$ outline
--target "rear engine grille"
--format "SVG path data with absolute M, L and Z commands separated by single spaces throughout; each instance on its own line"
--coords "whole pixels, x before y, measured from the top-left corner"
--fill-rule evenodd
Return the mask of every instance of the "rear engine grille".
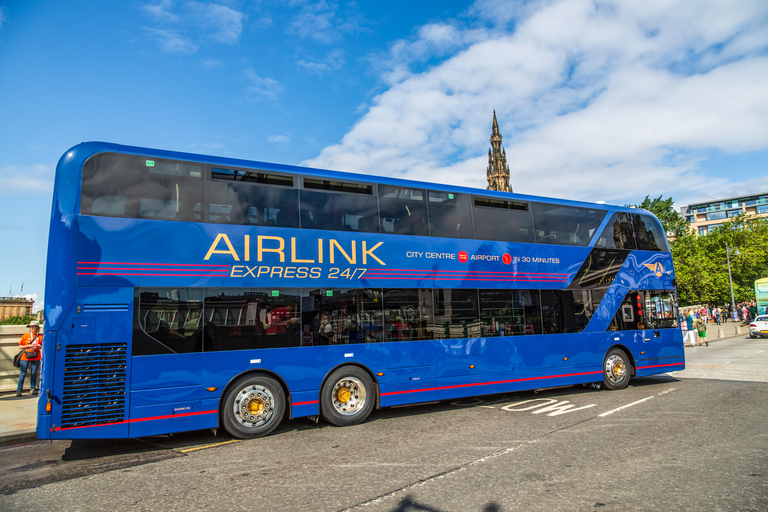
M 123 421 L 125 413 L 127 350 L 127 343 L 115 343 L 113 344 L 84 344 L 67 346 L 65 354 L 64 381 L 61 428 L 67 428 L 103 424 Z

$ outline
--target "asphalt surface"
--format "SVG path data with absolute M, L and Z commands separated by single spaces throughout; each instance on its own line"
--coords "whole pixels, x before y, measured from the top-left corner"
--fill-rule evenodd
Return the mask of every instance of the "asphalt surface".
M 243 442 L 205 431 L 162 438 L 117 441 L 37 442 L 0 449 L 0 510 L 44 509 L 49 510 L 315 510 L 404 511 L 618 510 L 768 510 L 768 411 L 768 340 L 750 340 L 745 336 L 686 350 L 688 368 L 683 372 L 632 381 L 628 389 L 612 392 L 573 387 L 494 396 L 379 411 L 360 426 L 337 428 L 302 420 L 286 421 L 272 436 Z

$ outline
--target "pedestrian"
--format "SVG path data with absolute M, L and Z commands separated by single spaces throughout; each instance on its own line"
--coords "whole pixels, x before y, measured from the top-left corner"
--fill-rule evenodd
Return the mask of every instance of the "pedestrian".
M 695 347 L 695 341 L 696 339 L 694 330 L 696 322 L 693 311 L 687 311 L 684 319 L 686 326 L 687 337 L 691 347 Z
M 688 343 L 688 334 L 689 330 L 688 323 L 687 318 L 688 320 L 688 312 L 685 310 L 681 319 L 680 326 L 684 344 L 684 347 L 687 341 Z
M 19 342 L 19 346 L 24 349 L 20 359 L 20 373 L 17 385 L 16 396 L 18 397 L 22 396 L 22 390 L 24 381 L 28 372 L 30 373 L 30 392 L 33 396 L 39 394 L 37 386 L 38 374 L 41 358 L 41 351 L 43 336 L 40 332 L 40 326 L 39 322 L 33 320 L 27 326 L 29 329 L 29 333 L 24 334 Z
M 713 310 L 713 314 L 715 322 L 717 325 L 721 325 L 721 311 L 718 305 Z
M 707 346 L 709 344 L 706 338 L 707 328 L 707 323 L 706 318 L 700 316 L 696 322 L 696 328 L 698 332 L 700 340 L 700 344 Z

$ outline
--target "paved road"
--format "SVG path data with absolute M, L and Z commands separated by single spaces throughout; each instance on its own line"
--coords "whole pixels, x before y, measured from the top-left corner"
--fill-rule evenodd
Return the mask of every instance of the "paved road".
M 0 450 L 0 510 L 44 509 L 49 510 L 222 510 L 466 511 L 555 510 L 768 510 L 768 412 L 768 340 L 733 339 L 687 350 L 688 369 L 671 375 L 636 380 L 625 390 L 614 392 L 567 388 L 510 394 L 381 411 L 361 425 L 341 429 L 300 420 L 286 422 L 277 433 L 266 438 L 242 442 L 202 432 L 138 441 L 37 443 Z

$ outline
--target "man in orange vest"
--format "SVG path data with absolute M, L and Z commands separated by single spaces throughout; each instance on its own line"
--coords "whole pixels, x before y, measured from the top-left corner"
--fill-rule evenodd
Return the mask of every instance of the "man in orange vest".
M 23 335 L 18 345 L 25 351 L 21 354 L 20 363 L 20 376 L 17 384 L 16 397 L 22 396 L 22 388 L 28 370 L 31 370 L 30 377 L 30 391 L 33 396 L 39 394 L 37 387 L 38 370 L 40 365 L 42 341 L 43 336 L 40 332 L 40 324 L 36 321 L 31 321 L 27 326 L 30 332 Z

